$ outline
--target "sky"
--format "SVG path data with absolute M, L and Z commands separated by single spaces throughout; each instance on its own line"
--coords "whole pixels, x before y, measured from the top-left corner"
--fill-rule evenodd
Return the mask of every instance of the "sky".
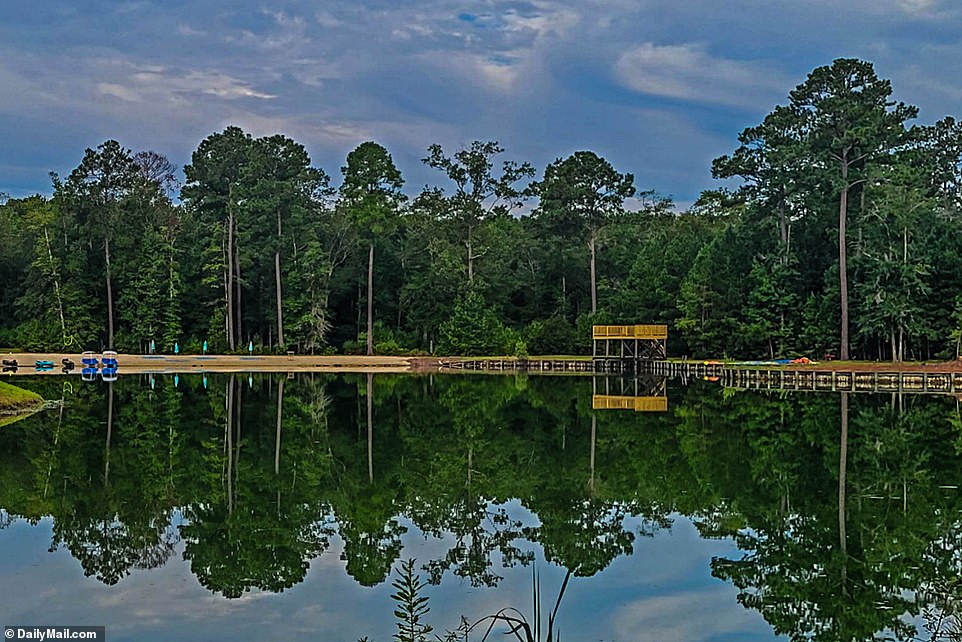
M 256 137 L 282 133 L 303 144 L 336 186 L 347 153 L 369 139 L 388 147 L 406 180 L 405 192 L 414 195 L 426 185 L 445 185 L 440 173 L 422 164 L 428 146 L 438 142 L 450 154 L 476 140 L 498 140 L 505 149 L 501 160 L 531 161 L 540 174 L 546 164 L 582 149 L 607 157 L 617 170 L 634 174 L 636 186 L 671 198 L 683 209 L 704 190 L 721 186 L 710 176 L 711 159 L 734 150 L 741 130 L 759 123 L 811 70 L 842 56 L 872 61 L 879 76 L 892 80 L 895 98 L 920 107 L 920 124 L 962 112 L 962 4 L 955 0 L 629 0 L 435 0 L 213 1 L 0 0 L 0 192 L 13 197 L 51 193 L 50 171 L 64 176 L 79 164 L 85 150 L 113 138 L 132 151 L 154 150 L 182 168 L 204 137 L 235 124 Z

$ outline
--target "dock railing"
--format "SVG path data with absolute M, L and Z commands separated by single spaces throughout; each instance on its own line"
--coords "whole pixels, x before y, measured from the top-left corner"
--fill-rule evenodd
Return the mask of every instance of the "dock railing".
M 593 339 L 597 340 L 614 339 L 641 339 L 656 340 L 667 339 L 668 333 L 668 325 L 658 325 L 646 324 L 644 325 L 593 325 Z

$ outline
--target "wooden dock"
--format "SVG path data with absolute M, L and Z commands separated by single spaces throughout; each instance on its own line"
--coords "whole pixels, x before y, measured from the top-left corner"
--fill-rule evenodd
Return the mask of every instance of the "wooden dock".
M 506 358 L 504 359 L 474 359 L 444 360 L 439 363 L 440 369 L 464 370 L 494 372 L 507 372 L 520 371 L 532 373 L 590 373 L 595 371 L 595 365 L 592 360 L 582 359 L 555 359 L 533 358 L 528 359 L 516 358 Z
M 908 370 L 874 371 L 850 369 L 826 370 L 804 365 L 790 365 L 770 367 L 748 366 L 709 361 L 682 361 L 621 359 L 613 357 L 590 359 L 560 359 L 556 358 L 449 360 L 440 362 L 440 369 L 488 372 L 526 372 L 531 374 L 618 375 L 626 382 L 642 381 L 651 376 L 686 380 L 701 379 L 712 381 L 729 388 L 752 390 L 884 393 L 939 394 L 962 396 L 962 369 L 915 371 Z M 627 392 L 615 392 L 610 396 L 646 396 L 651 393 Z M 628 402 L 612 401 L 616 405 Z
M 679 362 L 659 361 L 640 364 L 641 371 L 649 374 L 686 379 L 705 379 L 716 382 L 725 387 L 753 390 L 889 393 L 962 395 L 962 371 L 906 371 L 814 370 L 809 367 L 782 366 L 775 368 L 742 367 L 710 362 Z

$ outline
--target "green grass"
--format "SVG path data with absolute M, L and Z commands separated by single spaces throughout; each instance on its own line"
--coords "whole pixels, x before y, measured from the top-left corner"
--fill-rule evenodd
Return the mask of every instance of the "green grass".
M 31 412 L 39 408 L 43 403 L 43 399 L 37 394 L 0 381 L 0 415 L 19 414 L 25 412 Z

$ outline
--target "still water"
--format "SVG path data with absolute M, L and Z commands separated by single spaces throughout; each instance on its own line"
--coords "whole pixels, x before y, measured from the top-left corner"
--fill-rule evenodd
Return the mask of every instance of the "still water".
M 390 640 L 397 631 L 395 588 L 404 562 L 412 559 L 434 636 L 483 620 L 466 639 L 479 641 L 496 613 L 523 618 L 546 639 L 549 613 L 562 640 L 773 640 L 957 639 L 962 583 L 962 415 L 955 397 L 732 391 L 707 382 L 646 381 L 639 385 L 581 377 L 337 375 L 126 376 L 111 385 L 47 376 L 17 382 L 65 404 L 0 429 L 0 625 L 106 625 L 109 640 Z M 598 392 L 646 397 L 642 402 L 593 398 Z

